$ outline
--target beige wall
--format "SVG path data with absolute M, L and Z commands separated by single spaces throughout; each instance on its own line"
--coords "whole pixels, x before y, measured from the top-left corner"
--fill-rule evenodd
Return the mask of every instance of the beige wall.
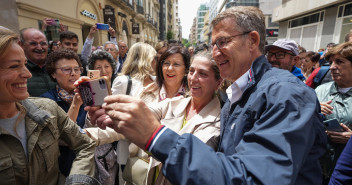
M 79 39 L 79 52 L 82 50 L 83 44 L 82 25 L 90 26 L 94 24 L 99 22 L 103 22 L 102 11 L 103 10 L 99 11 L 98 6 L 98 2 L 94 0 L 77 0 L 75 1 L 69 0 L 51 1 L 43 0 L 17 0 L 17 6 L 19 26 L 20 29 L 24 28 L 29 27 L 39 28 L 38 21 L 43 19 L 45 17 L 51 18 L 55 18 L 59 19 L 61 24 L 68 26 L 68 30 L 73 32 L 77 34 Z M 96 36 L 94 44 L 106 42 L 107 38 L 107 33 L 101 32 L 103 31 L 98 31 L 97 38 Z M 96 20 L 89 18 L 79 13 L 84 10 L 86 10 L 98 16 Z
M 116 4 L 116 2 L 122 0 L 62 0 L 58 1 L 46 0 L 13 0 L 16 1 L 19 25 L 19 29 L 30 27 L 39 28 L 38 21 L 43 19 L 44 17 L 60 19 L 60 23 L 68 26 L 68 30 L 74 32 L 78 35 L 80 41 L 79 44 L 79 53 L 82 50 L 84 37 L 82 34 L 82 26 L 87 28 L 97 23 L 104 23 L 103 10 L 106 4 L 112 6 L 115 10 L 116 21 L 117 31 L 116 29 L 117 36 L 117 40 L 124 40 L 130 45 L 138 41 L 146 41 L 153 45 L 158 42 L 157 38 L 159 33 L 159 28 L 156 29 L 144 20 L 144 15 L 136 14 L 141 18 L 136 20 L 136 15 L 130 15 L 132 10 L 127 10 Z M 108 40 L 108 32 L 103 30 L 98 30 L 96 34 L 95 33 L 94 45 L 101 45 Z M 132 24 L 130 20 L 133 18 L 138 23 L 140 24 L 140 35 L 132 34 Z M 96 15 L 97 19 L 95 20 L 81 14 L 82 10 L 85 10 Z M 123 21 L 127 22 L 128 32 L 128 36 L 127 38 L 123 35 L 122 26 Z M 159 7 L 154 3 L 159 3 L 155 0 L 149 0 L 154 12 L 159 12 Z M 124 18 L 117 15 L 118 11 L 123 13 L 128 17 Z M 147 7 L 145 7 L 145 12 L 148 12 Z M 144 37 L 146 33 L 148 37 Z M 159 20 L 154 18 L 155 20 Z

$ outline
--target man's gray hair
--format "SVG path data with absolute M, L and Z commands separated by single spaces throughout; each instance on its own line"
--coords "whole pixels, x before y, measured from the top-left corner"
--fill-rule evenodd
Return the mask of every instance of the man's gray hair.
M 108 44 L 113 44 L 117 53 L 119 51 L 118 47 L 114 42 L 108 41 L 106 42 L 105 42 L 103 46 L 105 50 L 105 46 Z
M 250 6 L 236 6 L 231 8 L 227 9 L 216 16 L 211 23 L 214 29 L 214 27 L 223 20 L 227 18 L 231 18 L 235 21 L 234 30 L 242 32 L 242 33 L 250 31 L 255 31 L 259 33 L 260 39 L 259 48 L 262 53 L 264 53 L 264 49 L 266 37 L 266 35 L 265 18 L 262 12 L 259 8 Z

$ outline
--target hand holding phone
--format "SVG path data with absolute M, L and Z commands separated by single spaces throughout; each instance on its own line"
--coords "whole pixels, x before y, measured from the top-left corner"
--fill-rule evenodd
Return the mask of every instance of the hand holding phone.
M 46 23 L 49 25 L 54 26 L 59 26 L 60 24 L 60 23 L 59 19 L 55 19 L 49 18 L 50 19 L 46 19 Z
M 100 23 L 96 23 L 96 29 L 103 30 L 109 30 L 109 25 L 107 24 Z
M 326 130 L 330 131 L 339 132 L 343 132 L 345 131 L 338 121 L 337 119 L 329 119 L 331 120 L 327 120 L 323 122 L 326 129 Z
M 80 95 L 82 99 L 85 106 L 101 106 L 104 102 L 104 98 L 109 95 L 111 95 L 111 93 L 110 86 L 105 78 L 98 78 L 98 79 L 87 81 L 80 83 L 78 87 Z

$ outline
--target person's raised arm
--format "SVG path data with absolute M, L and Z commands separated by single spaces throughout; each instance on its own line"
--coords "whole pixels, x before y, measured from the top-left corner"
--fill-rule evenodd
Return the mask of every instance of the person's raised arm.
M 92 47 L 94 40 L 94 33 L 95 33 L 97 29 L 96 30 L 96 25 L 93 25 L 90 29 L 90 31 L 84 43 L 81 54 L 82 59 L 86 62 L 88 61 L 88 57 L 89 57 L 92 51 Z

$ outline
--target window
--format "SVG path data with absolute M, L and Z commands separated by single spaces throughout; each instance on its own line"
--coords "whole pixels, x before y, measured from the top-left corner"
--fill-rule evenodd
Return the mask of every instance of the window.
M 352 3 L 349 4 L 341 5 L 338 10 L 338 17 L 348 16 L 352 15 Z
M 323 12 L 319 12 L 319 13 L 312 14 L 304 17 L 302 17 L 289 21 L 289 28 L 297 27 L 300 26 L 309 24 L 316 23 L 320 21 L 324 21 L 323 20 L 324 13 Z

